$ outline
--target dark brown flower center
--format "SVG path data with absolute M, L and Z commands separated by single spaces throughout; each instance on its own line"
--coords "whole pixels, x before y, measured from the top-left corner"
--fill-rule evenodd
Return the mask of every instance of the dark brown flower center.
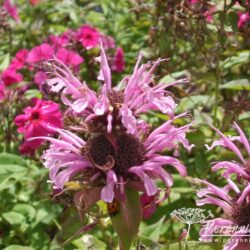
M 244 205 L 240 205 L 242 206 L 237 205 L 235 206 L 233 214 L 233 218 L 239 226 L 246 226 L 250 225 L 250 204 L 246 204 Z
M 92 137 L 88 140 L 87 147 L 87 153 L 91 159 L 94 163 L 100 165 L 98 166 L 103 166 L 107 163 L 107 159 L 112 156 L 115 162 L 115 163 L 112 169 L 119 175 L 126 176 L 127 172 L 129 168 L 134 166 L 141 165 L 145 160 L 145 150 L 143 145 L 136 137 L 124 133 L 115 138 L 109 139 L 103 134 L 100 134 Z

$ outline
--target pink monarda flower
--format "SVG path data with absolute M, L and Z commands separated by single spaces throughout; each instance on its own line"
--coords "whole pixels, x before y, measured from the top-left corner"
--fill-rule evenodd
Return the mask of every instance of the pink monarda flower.
M 23 78 L 22 74 L 17 72 L 16 70 L 11 68 L 10 66 L 9 68 L 8 68 L 4 71 L 2 73 L 1 78 L 5 86 L 10 86 L 10 85 L 18 83 L 22 81 L 23 79 Z
M 220 136 L 221 138 L 213 143 L 210 147 L 206 145 L 207 149 L 210 150 L 214 148 L 216 146 L 221 146 L 231 150 L 239 159 L 239 162 L 233 161 L 222 161 L 215 164 L 212 168 L 213 171 L 217 171 L 221 169 L 223 169 L 224 170 L 222 175 L 226 178 L 230 176 L 232 174 L 236 174 L 240 179 L 242 178 L 248 181 L 250 181 L 250 163 L 249 159 L 244 159 L 243 154 L 242 154 L 240 149 L 235 145 L 234 141 L 237 141 L 241 143 L 244 147 L 249 157 L 250 155 L 250 145 L 244 133 L 239 126 L 235 123 L 234 122 L 234 127 L 239 134 L 239 136 L 235 136 L 229 137 L 226 136 L 221 132 L 217 129 L 215 127 L 211 126 Z
M 238 13 L 239 18 L 238 21 L 237 25 L 239 30 L 243 30 L 247 28 L 250 28 L 250 17 L 249 13 L 245 12 L 247 13 L 240 13 L 242 12 Z
M 34 107 L 28 107 L 24 109 L 24 114 L 19 115 L 14 119 L 15 123 L 18 127 L 18 132 L 24 134 L 25 141 L 26 140 L 33 137 L 51 135 L 55 133 L 55 128 L 62 128 L 62 116 L 59 110 L 59 105 L 51 101 L 45 101 L 38 99 L 34 99 Z M 38 148 L 41 144 L 43 140 L 33 141 L 28 143 L 28 147 Z
M 50 44 L 44 43 L 31 49 L 27 56 L 26 62 L 30 64 L 41 62 L 52 58 L 54 54 L 54 50 L 52 46 Z
M 98 46 L 99 42 L 100 34 L 95 28 L 88 25 L 83 25 L 79 30 L 76 35 L 76 39 L 80 42 L 82 43 L 83 47 L 87 49 L 88 50 Z
M 104 80 L 104 85 L 98 94 L 88 88 L 86 84 L 79 81 L 67 67 L 56 59 L 51 64 L 55 77 L 47 81 L 52 91 L 57 92 L 62 91 L 61 100 L 70 108 L 65 112 L 83 120 L 80 126 L 74 127 L 74 131 L 81 131 L 81 136 L 68 130 L 57 129 L 60 138 L 44 137 L 38 137 L 33 139 L 45 139 L 51 142 L 50 148 L 43 154 L 44 164 L 50 171 L 50 178 L 55 189 L 64 190 L 65 184 L 69 181 L 79 180 L 91 188 L 85 191 L 91 195 L 91 205 L 100 199 L 109 203 L 115 199 L 122 199 L 125 187 L 130 187 L 138 191 L 143 191 L 149 196 L 155 195 L 158 190 L 154 180 L 161 179 L 168 188 L 173 185 L 173 179 L 163 166 L 173 165 L 182 176 L 186 176 L 186 170 L 183 164 L 174 157 L 160 154 L 165 150 L 178 152 L 179 143 L 189 150 L 191 147 L 185 137 L 191 124 L 176 129 L 173 123 L 175 119 L 185 116 L 184 114 L 174 117 L 173 112 L 176 103 L 164 88 L 177 83 L 167 84 L 161 83 L 157 85 L 153 83 L 153 73 L 155 68 L 161 60 L 155 62 L 140 65 L 142 59 L 140 55 L 132 75 L 125 77 L 117 87 L 112 88 L 111 79 L 111 73 L 103 47 L 101 45 L 101 55 L 99 59 L 101 66 L 99 79 Z M 147 123 L 140 118 L 140 114 L 145 113 L 150 110 L 162 111 L 167 114 L 172 118 L 151 132 Z M 186 78 L 177 82 L 187 82 Z
M 10 16 L 17 22 L 21 21 L 20 20 L 17 9 L 15 5 L 11 4 L 10 0 L 5 0 L 3 6 Z
M 231 235 L 231 239 L 225 244 L 223 250 L 244 250 L 249 249 L 250 243 L 241 243 L 241 239 L 246 237 L 244 235 L 249 235 L 247 238 L 250 236 L 249 228 L 250 222 L 250 202 L 249 198 L 250 190 L 250 186 L 248 182 L 243 182 L 242 184 L 238 184 L 238 182 L 235 182 L 229 177 L 226 178 L 227 184 L 223 187 L 219 187 L 208 182 L 204 180 L 195 180 L 199 183 L 205 185 L 205 188 L 202 188 L 197 194 L 199 198 L 196 202 L 198 206 L 202 206 L 206 204 L 212 204 L 222 208 L 224 214 L 221 218 L 217 218 L 207 221 L 206 222 L 200 232 L 201 239 L 206 240 L 211 240 L 213 236 L 217 234 L 223 235 Z
M 122 48 L 118 47 L 116 50 L 116 51 L 113 61 L 112 70 L 119 73 L 123 72 L 125 68 L 125 66 L 124 53 Z

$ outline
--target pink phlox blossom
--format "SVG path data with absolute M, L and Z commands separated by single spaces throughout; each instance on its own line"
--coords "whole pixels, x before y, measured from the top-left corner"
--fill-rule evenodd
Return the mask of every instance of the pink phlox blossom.
M 79 30 L 76 35 L 76 39 L 82 44 L 84 48 L 88 50 L 94 48 L 98 46 L 99 42 L 100 34 L 97 30 L 97 29 L 88 25 L 83 25 Z
M 3 6 L 10 16 L 17 22 L 21 21 L 20 20 L 18 13 L 17 8 L 13 3 L 12 5 L 10 0 L 5 0 L 3 4 Z
M 55 133 L 54 129 L 62 127 L 62 116 L 59 110 L 59 105 L 51 101 L 45 101 L 38 99 L 34 99 L 34 107 L 28 107 L 24 109 L 24 114 L 18 115 L 14 121 L 18 128 L 18 132 L 23 133 L 26 141 L 32 137 L 41 136 L 45 136 L 50 135 Z M 41 144 L 43 140 L 38 140 L 29 142 L 29 146 L 33 146 L 34 148 L 38 148 Z

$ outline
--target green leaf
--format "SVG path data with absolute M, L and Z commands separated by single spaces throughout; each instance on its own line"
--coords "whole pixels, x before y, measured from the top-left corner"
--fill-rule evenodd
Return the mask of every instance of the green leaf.
M 12 210 L 15 212 L 19 213 L 28 218 L 31 220 L 35 217 L 36 213 L 36 212 L 35 208 L 28 204 L 23 204 L 19 203 L 21 204 L 16 204 L 13 208 Z
M 237 65 L 241 65 L 249 62 L 250 60 L 250 51 L 244 51 L 240 52 L 236 55 L 228 58 L 222 62 L 221 61 L 220 67 L 224 69 L 227 69 Z
M 9 224 L 14 225 L 21 224 L 24 220 L 25 222 L 25 217 L 21 214 L 16 212 L 10 211 L 12 212 L 6 212 L 2 214 L 2 216 Z
M 250 84 L 248 79 L 241 79 L 237 80 L 233 80 L 226 83 L 220 86 L 220 89 L 224 89 L 239 90 L 250 90 Z
M 24 95 L 24 98 L 27 99 L 36 98 L 41 99 L 42 97 L 42 95 L 40 91 L 35 89 L 29 89 L 31 90 L 27 90 Z
M 20 245 L 9 245 L 9 246 L 3 249 L 4 250 L 34 250 L 34 248 Z
M 21 157 L 17 155 L 8 153 L 0 153 L 0 164 L 14 164 L 18 165 L 25 166 L 27 165 L 25 160 Z
M 161 229 L 164 221 L 166 217 L 167 216 L 163 216 L 159 221 L 154 224 L 147 226 L 141 231 L 140 235 L 142 235 L 151 240 L 155 242 L 158 242 L 161 234 Z
M 129 250 L 132 243 L 135 237 L 137 236 L 139 227 L 141 220 L 141 208 L 138 191 L 137 193 L 136 191 L 126 188 L 125 191 L 125 199 L 123 202 L 119 202 L 119 212 L 111 217 L 111 220 L 114 228 L 118 235 L 120 243 L 120 246 L 122 250 Z
M 82 237 L 72 241 L 71 243 L 76 247 L 80 250 L 95 249 L 102 250 L 106 250 L 107 248 L 106 244 L 98 239 L 93 235 L 85 234 L 87 235 L 83 235 Z
M 180 103 L 177 107 L 176 113 L 180 112 L 189 111 L 187 110 L 193 109 L 198 106 L 202 106 L 202 107 L 206 106 L 207 107 L 212 106 L 212 105 L 214 101 L 214 97 L 213 97 L 206 95 L 195 95 L 197 96 L 192 96 L 183 98 L 180 102 Z
M 10 54 L 9 53 L 5 54 L 3 57 L 2 55 L 0 66 L 0 71 L 1 71 L 5 70 L 8 66 L 10 61 Z
M 167 84 L 168 83 L 174 82 L 175 81 L 180 78 L 187 78 L 185 77 L 190 76 L 190 73 L 186 70 L 182 70 L 184 71 L 175 72 L 171 74 L 169 74 L 160 79 L 159 83 L 160 82 L 162 82 Z

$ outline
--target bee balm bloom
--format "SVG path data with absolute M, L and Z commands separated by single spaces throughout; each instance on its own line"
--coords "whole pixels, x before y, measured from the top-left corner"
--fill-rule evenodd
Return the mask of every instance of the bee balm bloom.
M 32 139 L 45 139 L 51 142 L 51 147 L 43 154 L 44 164 L 50 171 L 50 177 L 55 189 L 63 190 L 69 181 L 79 180 L 91 188 L 85 192 L 93 192 L 91 196 L 93 203 L 100 199 L 109 203 L 124 196 L 125 187 L 130 187 L 138 191 L 143 191 L 149 196 L 155 195 L 158 191 L 154 180 L 161 179 L 168 188 L 173 184 L 173 179 L 164 166 L 174 166 L 182 176 L 186 176 L 186 168 L 174 157 L 160 154 L 165 150 L 178 151 L 179 143 L 188 149 L 192 148 L 185 137 L 190 125 L 177 128 L 172 124 L 175 119 L 185 116 L 184 114 L 174 117 L 173 112 L 175 102 L 165 89 L 166 85 L 162 83 L 158 85 L 153 83 L 153 71 L 160 61 L 145 64 L 140 66 L 141 56 L 139 58 L 132 75 L 127 77 L 116 87 L 112 87 L 111 80 L 111 73 L 103 47 L 101 47 L 101 55 L 99 59 L 101 67 L 99 78 L 105 82 L 99 94 L 90 90 L 86 84 L 79 81 L 66 66 L 56 59 L 51 65 L 54 78 L 47 81 L 52 91 L 61 92 L 62 101 L 70 108 L 66 111 L 82 120 L 82 128 L 85 133 L 84 137 L 68 130 L 56 129 L 59 135 L 57 139 L 49 137 L 38 137 Z M 149 110 L 159 110 L 173 117 L 151 132 L 148 124 L 140 118 L 140 113 L 145 113 Z M 182 80 L 178 82 L 185 82 L 188 80 Z
M 199 180 L 197 181 L 205 185 L 205 188 L 201 189 L 197 194 L 199 198 L 196 202 L 198 206 L 202 206 L 206 204 L 212 204 L 222 208 L 224 214 L 221 218 L 217 218 L 207 221 L 204 225 L 200 232 L 200 235 L 203 240 L 211 240 L 213 236 L 219 233 L 221 235 L 231 235 L 231 240 L 228 240 L 223 249 L 228 250 L 249 249 L 249 243 L 240 243 L 244 242 L 244 238 L 250 236 L 249 228 L 250 222 L 250 216 L 249 212 L 250 208 L 249 196 L 250 192 L 250 185 L 246 183 L 239 184 L 235 182 L 230 178 L 226 178 L 227 184 L 223 187 L 218 187 L 206 181 Z

